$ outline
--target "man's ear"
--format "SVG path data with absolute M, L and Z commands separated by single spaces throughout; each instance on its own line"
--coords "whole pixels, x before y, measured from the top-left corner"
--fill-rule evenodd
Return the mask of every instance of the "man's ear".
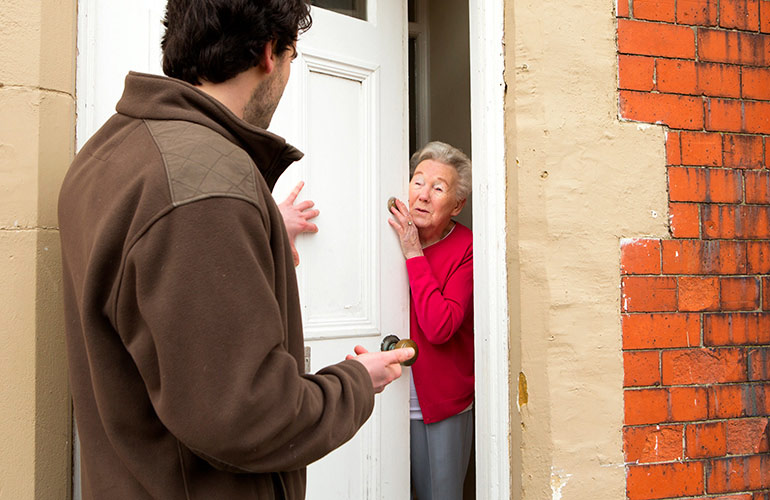
M 270 74 L 274 70 L 277 56 L 274 51 L 275 45 L 275 40 L 269 40 L 264 46 L 261 59 L 259 65 L 260 69 L 266 74 Z

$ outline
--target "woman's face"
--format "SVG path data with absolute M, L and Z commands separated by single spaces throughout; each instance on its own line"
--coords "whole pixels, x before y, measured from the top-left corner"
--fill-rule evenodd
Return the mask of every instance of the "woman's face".
M 419 163 L 416 168 L 409 185 L 409 200 L 410 214 L 416 227 L 422 229 L 442 230 L 449 224 L 451 217 L 458 215 L 464 206 L 465 200 L 457 200 L 456 194 L 457 174 L 454 168 L 431 159 L 427 159 Z

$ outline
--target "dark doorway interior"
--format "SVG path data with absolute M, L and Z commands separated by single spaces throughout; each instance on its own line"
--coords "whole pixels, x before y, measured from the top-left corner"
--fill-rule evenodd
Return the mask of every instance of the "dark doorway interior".
M 467 0 L 408 0 L 409 40 L 408 50 L 409 62 L 409 141 L 410 155 L 430 140 L 438 140 L 451 144 L 471 156 L 470 60 L 469 9 Z M 475 451 L 472 451 L 464 491 L 464 500 L 475 500 Z M 464 225 L 472 229 L 472 195 L 464 210 L 456 219 Z

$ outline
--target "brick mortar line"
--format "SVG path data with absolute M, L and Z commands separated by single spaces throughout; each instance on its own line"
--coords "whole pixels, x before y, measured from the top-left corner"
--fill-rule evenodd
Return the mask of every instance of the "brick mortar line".
M 743 419 L 747 420 L 752 419 L 756 420 L 757 419 L 768 418 L 766 417 L 741 417 L 737 418 L 729 418 L 716 420 L 712 420 L 672 422 L 645 424 L 624 425 L 624 429 L 640 429 L 646 427 L 671 427 L 680 426 L 684 427 L 688 425 L 695 425 L 711 423 L 717 423 Z M 759 453 L 746 455 L 740 455 L 722 456 L 722 458 L 733 458 L 737 456 L 745 456 L 768 455 L 770 452 Z M 628 463 L 636 463 L 634 462 L 625 462 Z
M 699 38 L 698 25 L 693 26 L 694 44 L 694 62 L 701 62 L 699 54 L 699 44 L 698 46 Z M 717 12 L 717 24 L 719 21 L 719 12 Z M 676 11 L 675 13 L 675 24 L 676 22 Z M 676 7 L 676 1 L 675 3 L 675 9 Z M 697 82 L 697 76 L 696 79 Z
M 749 102 L 762 103 L 770 103 L 770 100 L 762 100 L 740 97 L 719 96 L 715 96 L 704 94 L 692 94 L 672 92 L 662 92 L 658 90 L 643 91 L 631 89 L 620 89 L 618 90 L 644 93 L 646 94 L 661 95 L 684 96 L 689 97 L 707 99 L 719 99 L 727 101 Z M 723 131 L 706 131 L 711 133 L 715 133 L 743 135 L 763 135 L 767 136 L 768 134 L 744 132 L 737 132 Z M 675 130 L 692 131 L 687 129 L 673 129 Z
M 739 97 L 714 96 L 703 94 L 691 94 L 671 92 L 662 92 L 658 90 L 645 90 L 627 89 L 618 87 L 618 92 L 633 92 L 641 94 L 663 95 L 680 96 L 696 98 L 700 98 L 705 101 L 707 99 L 717 99 L 742 102 L 761 103 L 759 104 L 770 103 L 770 100 L 762 100 Z M 718 134 L 749 135 L 770 136 L 770 134 L 764 133 L 742 132 L 738 132 L 719 130 L 693 129 L 682 129 L 670 128 L 670 125 L 646 122 L 639 123 L 649 123 L 652 125 L 659 125 L 669 127 L 671 131 L 697 132 L 702 130 L 709 133 Z M 629 121 L 635 121 L 637 120 L 625 119 Z
M 743 349 L 770 349 L 770 343 L 766 344 L 749 344 L 727 345 L 702 345 L 686 347 L 669 347 L 663 348 L 659 347 L 651 348 L 643 348 L 621 349 L 625 353 L 639 353 L 659 351 L 661 352 L 678 351 L 687 351 L 707 349 L 715 350 L 724 349 L 730 349 L 734 350 Z M 655 385 L 651 386 L 629 386 L 626 388 L 654 388 L 673 387 L 666 385 Z M 723 385 L 725 384 L 713 383 L 712 385 Z M 728 384 L 736 384 L 736 382 L 731 382 Z
M 770 37 L 770 33 L 768 33 L 761 31 L 761 18 L 759 28 L 756 30 L 751 30 L 736 28 L 729 28 L 720 26 L 718 20 L 716 25 L 692 24 L 687 24 L 683 23 L 666 21 L 637 18 L 633 17 L 633 13 L 631 11 L 629 17 L 620 17 L 616 16 L 616 19 L 621 20 L 630 20 L 642 23 L 671 26 L 677 26 L 685 28 L 690 28 L 696 31 L 697 36 L 697 29 L 702 29 L 714 31 L 729 32 L 744 34 L 753 34 Z
M 721 387 L 729 385 L 744 385 L 749 384 L 758 385 L 770 383 L 770 381 L 767 380 L 763 381 L 758 381 L 741 383 L 719 384 L 709 384 L 689 386 L 633 386 L 623 387 L 624 391 L 629 390 L 629 391 L 654 390 L 662 390 L 674 388 L 681 389 L 692 389 L 697 388 L 708 389 L 714 387 Z M 719 418 L 713 417 L 709 417 L 702 420 L 686 421 L 680 421 L 674 420 L 648 424 L 635 424 L 632 426 L 639 426 L 671 424 L 713 421 L 726 420 L 731 420 L 741 418 L 768 418 L 768 416 L 760 415 L 751 416 L 745 415 L 744 416 L 732 417 L 723 417 Z
M 707 239 L 691 237 L 670 238 L 653 237 L 633 237 L 635 238 L 621 237 L 624 239 L 647 240 L 651 240 L 665 242 L 665 241 L 686 242 L 695 242 L 699 241 L 706 242 L 712 241 L 740 243 L 747 242 L 759 243 L 770 242 L 770 238 L 752 239 L 725 238 L 717 239 Z M 672 203 L 696 205 L 709 204 L 715 205 L 720 203 L 705 202 L 681 201 L 673 201 Z M 737 205 L 749 206 L 770 207 L 770 204 L 740 204 L 736 203 L 732 204 L 721 203 L 724 206 L 739 206 Z M 693 167 L 697 169 L 701 167 Z M 708 169 L 712 167 L 704 167 Z
M 747 420 L 768 419 L 770 417 L 763 415 L 759 415 L 757 416 L 725 417 L 721 418 L 716 418 L 712 417 L 701 420 L 673 421 L 669 421 L 644 424 L 624 424 L 623 428 L 634 429 L 639 429 L 649 427 L 655 427 L 659 426 L 664 427 L 669 427 L 683 425 L 691 425 L 707 423 L 715 423 L 742 420 Z M 765 453 L 770 454 L 770 451 L 759 454 L 763 454 Z
M 760 453 L 745 454 L 733 455 L 723 455 L 708 457 L 684 457 L 681 459 L 675 459 L 666 461 L 646 462 L 629 461 L 623 463 L 627 466 L 639 466 L 662 465 L 677 463 L 688 463 L 717 460 L 725 460 L 747 458 L 758 456 L 770 456 L 770 453 L 766 452 Z M 749 490 L 750 492 L 759 491 L 765 491 L 764 490 Z M 730 494 L 740 494 L 740 492 L 730 492 Z M 725 494 L 714 494 L 712 495 L 721 496 Z M 694 498 L 704 498 L 699 496 Z M 690 498 L 692 497 L 680 497 L 682 498 Z
M 751 136 L 770 137 L 770 134 L 759 132 L 741 132 L 717 130 L 707 130 L 705 127 L 700 129 L 673 129 L 668 125 L 664 123 L 654 123 L 646 121 L 636 120 L 622 116 L 619 112 L 618 117 L 619 122 L 634 123 L 638 123 L 646 125 L 665 127 L 674 132 L 708 133 L 713 134 L 719 134 L 742 135 Z M 619 89 L 619 91 L 632 92 L 643 94 L 652 94 L 652 91 L 642 91 L 623 89 Z M 675 96 L 698 97 L 702 98 L 705 96 L 696 96 L 681 94 L 677 94 L 657 93 L 657 95 L 670 95 Z M 770 101 L 755 101 L 758 102 L 770 104 Z
M 647 278 L 666 277 L 679 277 L 677 276 L 686 277 L 766 277 L 768 273 L 745 273 L 741 274 L 735 273 L 726 274 L 712 273 L 695 273 L 697 274 L 689 273 L 663 273 L 659 274 L 625 274 L 620 276 L 625 277 L 643 277 Z M 694 311 L 680 311 L 683 312 L 702 313 L 710 311 L 696 310 Z M 645 311 L 650 313 L 657 312 L 666 312 L 664 311 Z M 646 312 L 644 311 L 633 311 L 636 312 Z M 743 310 L 747 312 L 752 310 Z M 770 240 L 762 240 L 765 241 L 770 241 Z
M 767 167 L 757 167 L 753 168 L 736 166 L 722 165 L 701 165 L 681 164 L 679 165 L 666 165 L 666 168 L 692 168 L 705 169 L 720 170 L 742 172 L 756 172 L 761 171 L 770 175 L 770 172 Z M 669 200 L 673 203 L 708 203 L 737 204 L 737 203 L 714 202 L 698 201 L 685 201 Z M 770 203 L 751 203 L 751 205 L 770 206 Z
M 761 489 L 763 490 L 753 490 L 734 492 L 717 493 L 709 494 L 704 493 L 703 495 L 682 497 L 669 497 L 655 500 L 701 500 L 718 499 L 728 497 L 735 495 L 742 495 L 755 493 L 759 493 L 770 492 L 770 490 Z
M 757 380 L 753 381 L 734 382 L 714 383 L 706 383 L 686 385 L 676 384 L 678 385 L 648 386 L 641 386 L 637 387 L 633 386 L 629 387 L 623 387 L 624 391 L 637 391 L 654 389 L 655 390 L 662 390 L 674 388 L 699 388 L 706 389 L 718 387 L 723 387 L 744 386 L 751 385 L 755 386 L 770 385 L 770 380 Z
M 770 203 L 752 203 L 738 202 L 734 203 L 699 201 L 674 201 L 668 200 L 672 203 L 685 203 L 701 205 L 708 205 L 729 207 L 734 206 L 759 207 L 765 207 L 770 208 Z M 675 167 L 679 167 L 686 168 L 690 167 L 695 168 L 710 168 L 715 169 L 722 168 L 727 170 L 748 171 L 764 171 L 770 173 L 767 168 L 747 169 L 725 167 L 705 167 L 684 165 L 674 166 Z M 758 242 L 770 241 L 770 237 L 768 238 L 752 238 L 748 239 L 734 238 L 710 238 L 700 239 L 703 241 L 717 240 L 722 241 L 760 241 Z M 695 238 L 681 238 L 682 240 L 687 239 L 691 240 Z M 675 238 L 674 239 L 679 240 L 679 238 Z
M 740 382 L 733 382 L 721 384 L 705 384 L 686 386 L 633 386 L 623 387 L 624 391 L 659 390 L 664 390 L 673 388 L 680 389 L 691 389 L 698 388 L 707 389 L 715 387 L 721 387 L 735 385 L 767 385 L 770 381 L 770 380 L 760 380 L 762 381 Z M 711 418 L 691 422 L 700 422 L 714 420 L 720 420 L 740 418 L 768 418 L 768 416 L 756 415 L 754 416 L 733 417 Z M 680 423 L 689 422 L 691 421 L 666 421 L 666 423 Z M 634 424 L 637 425 L 658 425 L 656 424 Z
M 630 89 L 618 89 L 620 90 L 637 92 L 649 94 L 683 96 L 706 99 L 719 99 L 727 101 L 751 102 L 760 103 L 769 103 L 770 100 L 762 100 L 740 97 L 718 96 L 713 96 L 705 94 L 691 94 L 671 92 L 662 92 L 658 90 L 642 91 Z M 741 135 L 767 135 L 769 134 L 742 132 L 737 132 L 723 131 L 707 131 L 713 133 L 731 133 Z M 682 129 L 680 130 L 689 131 L 686 129 Z
M 643 54 L 628 52 L 623 52 L 618 48 L 617 54 L 619 55 L 630 56 L 678 61 L 686 61 L 697 62 L 701 64 L 714 64 L 732 66 L 742 68 L 744 67 L 765 69 L 769 67 L 765 65 L 758 66 L 747 64 L 743 64 L 731 62 L 704 60 L 698 60 L 694 58 L 680 57 L 665 55 L 659 55 Z
M 770 492 L 770 489 L 761 489 L 759 490 L 743 490 L 735 492 L 715 493 L 705 493 L 701 495 L 695 496 L 671 497 L 667 497 L 655 500 L 701 500 L 718 499 L 728 497 L 735 495 L 743 495 L 755 493 L 761 493 Z M 638 464 L 642 466 L 647 464 Z
M 621 314 L 630 316 L 641 315 L 678 315 L 676 316 L 687 315 L 714 316 L 717 315 L 742 315 L 761 314 L 770 315 L 770 310 L 758 309 L 752 310 L 715 310 L 683 311 L 621 311 Z M 700 277 L 703 275 L 699 275 L 696 277 Z
M 700 346 L 703 346 L 703 348 L 708 348 L 706 343 L 705 326 L 706 320 L 705 316 L 706 312 L 702 311 L 698 313 L 699 324 L 698 327 L 698 331 Z M 660 369 L 660 379 L 662 384 L 663 374 L 663 353 L 661 349 L 659 369 Z M 720 282 L 719 301 L 721 307 L 722 297 L 721 284 Z M 761 298 L 762 300 L 761 290 L 760 288 L 759 299 L 759 305 L 762 305 Z M 663 253 L 661 248 L 661 257 Z M 679 284 L 677 281 L 677 288 Z M 761 285 L 761 278 L 760 280 L 759 279 Z

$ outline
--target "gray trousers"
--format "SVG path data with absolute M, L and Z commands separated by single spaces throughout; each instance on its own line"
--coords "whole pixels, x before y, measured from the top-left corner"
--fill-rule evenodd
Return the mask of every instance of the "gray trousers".
M 468 466 L 474 431 L 473 418 L 473 411 L 467 411 L 433 424 L 426 424 L 421 420 L 410 420 L 410 437 L 411 477 L 413 492 L 412 498 L 419 500 L 463 500 L 463 485 Z

